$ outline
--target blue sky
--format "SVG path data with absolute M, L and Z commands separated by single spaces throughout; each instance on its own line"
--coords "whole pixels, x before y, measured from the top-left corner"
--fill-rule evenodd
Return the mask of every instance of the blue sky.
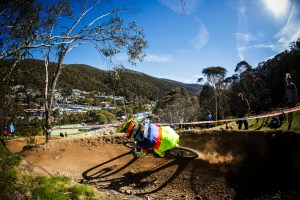
M 231 76 L 234 72 L 237 63 L 243 60 L 247 61 L 252 67 L 256 67 L 258 63 L 267 60 L 277 54 L 289 48 L 289 44 L 300 37 L 300 0 L 182 0 L 132 0 L 122 1 L 114 0 L 112 4 L 129 3 L 131 7 L 138 11 L 127 20 L 134 20 L 143 28 L 149 45 L 146 51 L 147 55 L 143 62 L 138 62 L 136 66 L 131 66 L 122 55 L 117 56 L 117 63 L 123 64 L 126 68 L 145 73 L 152 76 L 160 78 L 166 78 L 186 83 L 196 83 L 197 79 L 203 75 L 201 73 L 203 68 L 214 66 L 220 66 L 226 68 L 228 72 L 226 76 Z M 102 69 L 106 70 L 110 69 L 93 48 L 80 47 L 71 51 L 67 56 L 64 63 L 68 64 L 72 63 L 85 64 Z

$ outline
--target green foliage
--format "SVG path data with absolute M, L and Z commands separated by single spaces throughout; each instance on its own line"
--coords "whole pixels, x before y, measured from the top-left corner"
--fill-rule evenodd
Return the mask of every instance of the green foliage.
M 205 68 L 202 70 L 202 74 L 204 74 L 208 81 L 211 85 L 211 86 L 216 87 L 222 81 L 223 81 L 227 72 L 227 70 L 225 68 L 217 66 L 218 67 L 209 67 Z
M 194 99 L 189 96 L 184 88 L 178 88 L 170 92 L 158 102 L 156 107 L 153 112 L 155 114 L 160 118 L 160 121 L 172 123 L 177 122 L 186 122 L 190 121 L 195 120 L 196 116 L 198 116 L 198 104 Z
M 203 117 L 209 110 L 212 114 L 214 118 L 215 115 L 215 111 L 214 113 L 215 108 L 215 104 L 214 91 L 213 87 L 209 86 L 211 85 L 205 84 L 203 88 L 198 97 L 199 101 L 199 105 L 201 105 L 200 109 L 200 113 L 202 116 L 201 120 L 203 120 Z
M 300 56 L 299 45 L 300 38 L 298 38 L 297 42 L 292 43 L 290 52 L 287 50 L 266 61 L 259 63 L 256 68 L 252 68 L 245 60 L 238 63 L 235 69 L 236 74 L 235 74 L 230 77 L 225 78 L 226 71 L 220 67 L 210 67 L 203 69 L 202 73 L 204 74 L 211 86 L 215 86 L 217 89 L 216 93 L 217 101 L 213 100 L 212 93 L 208 91 L 206 86 L 204 87 L 199 96 L 200 108 L 201 113 L 204 110 L 209 108 L 215 117 L 216 113 L 210 108 L 212 107 L 209 102 L 214 102 L 218 104 L 215 110 L 218 111 L 217 117 L 223 119 L 227 117 L 227 116 L 236 115 L 237 94 L 241 92 L 244 94 L 246 99 L 248 99 L 252 113 L 259 114 L 266 111 L 266 105 L 270 103 L 269 108 L 276 109 L 280 108 L 282 106 L 286 83 L 285 78 L 286 73 L 290 73 L 296 86 L 299 91 L 300 85 L 300 70 L 299 72 Z
M 293 130 L 300 131 L 300 122 L 299 124 L 300 120 L 300 112 L 298 111 L 299 112 L 295 112 L 293 115 L 292 131 Z
M 62 177 L 58 177 L 48 178 L 40 176 L 35 177 L 30 181 L 34 184 L 31 185 L 32 189 L 32 195 L 33 199 L 67 199 L 67 196 L 62 192 L 65 192 L 65 188 L 70 181 L 70 179 Z
M 18 187 L 16 183 L 17 177 L 16 170 L 15 172 L 14 166 L 16 166 L 20 163 L 21 159 L 22 158 L 18 155 L 11 154 L 6 147 L 1 144 L 0 145 L 0 199 L 10 199 L 8 198 L 11 192 L 12 191 L 16 190 L 17 186 Z
M 23 150 L 29 149 L 33 147 L 34 145 L 35 147 L 37 143 L 37 139 L 36 141 L 35 136 L 29 133 L 26 138 L 26 146 L 23 147 Z
M 10 0 L 12 1 L 3 0 L 0 4 L 0 8 L 1 12 L 0 31 L 1 38 L 0 39 L 0 59 L 10 57 L 14 57 L 16 58 L 21 55 L 25 55 L 29 52 L 24 51 L 24 46 L 25 46 L 34 41 L 37 40 L 36 31 L 38 27 L 39 23 L 39 11 L 41 10 L 41 6 L 35 1 L 22 1 Z M 1 69 L 1 73 L 3 72 Z
M 272 117 L 269 117 L 265 118 L 261 118 L 258 120 L 254 119 L 248 120 L 249 126 L 249 130 L 261 130 L 263 131 L 274 130 L 269 127 L 268 126 L 269 123 Z M 300 117 L 300 111 L 297 111 L 293 113 L 293 119 L 291 131 L 300 131 L 300 127 L 299 123 Z M 278 128 L 276 130 L 283 130 L 283 131 L 287 130 L 288 126 L 288 125 L 287 121 L 284 121 L 282 125 Z M 229 125 L 235 130 L 239 129 L 238 128 L 238 126 L 236 122 L 230 122 Z M 222 125 L 211 128 L 211 129 L 215 129 L 218 130 L 221 128 L 225 129 L 225 124 L 222 124 Z M 244 127 L 245 126 L 241 127 L 244 128 Z M 287 118 L 287 113 L 286 116 Z
M 97 121 L 101 123 L 99 124 L 107 124 L 108 122 L 107 117 L 103 114 L 99 113 L 101 114 L 97 115 Z
M 21 126 L 17 127 L 16 125 L 16 129 L 15 134 L 17 136 L 23 136 L 27 137 L 29 135 L 37 136 L 38 135 L 42 135 L 43 133 L 42 127 L 38 126 L 35 127 L 31 126 Z
M 83 184 L 79 185 L 75 185 L 68 190 L 71 192 L 71 199 L 80 199 L 80 197 L 84 196 L 88 198 L 91 198 L 95 196 L 96 194 L 95 189 L 89 186 L 85 185 L 81 185 Z
M 6 147 L 0 144 L 0 199 L 57 199 L 61 200 L 74 199 L 102 199 L 102 198 L 97 190 L 91 186 L 87 185 L 78 184 L 73 181 L 69 178 L 63 177 L 53 177 L 49 178 L 41 176 L 27 175 L 22 175 L 17 173 L 14 167 L 18 166 L 21 160 L 21 156 L 10 153 Z
M 78 184 L 74 182 L 69 178 L 65 177 L 54 177 L 48 178 L 40 176 L 36 176 L 38 177 L 31 177 L 27 180 L 27 184 L 28 184 L 31 191 L 32 200 L 33 199 L 57 199 L 61 200 L 74 199 L 96 199 L 101 198 L 97 192 L 96 189 L 91 186 L 88 185 Z
M 231 88 L 232 92 L 236 94 L 239 92 L 243 92 L 246 96 L 249 101 L 251 107 L 255 110 L 259 110 L 263 108 L 263 105 L 259 105 L 266 101 L 271 100 L 271 107 L 277 107 L 281 104 L 284 95 L 286 82 L 285 81 L 285 77 L 286 73 L 290 73 L 293 79 L 293 80 L 299 91 L 300 85 L 300 73 L 299 69 L 300 59 L 300 52 L 296 41 L 292 46 L 291 50 L 280 53 L 273 58 L 263 62 L 259 63 L 257 67 L 253 69 L 249 68 L 237 75 L 236 76 L 237 80 L 232 83 Z M 299 42 L 300 37 L 297 41 Z
M 119 71 L 118 80 L 112 76 L 112 71 L 105 71 L 86 65 L 71 64 L 73 65 L 65 65 L 62 71 L 62 78 L 58 82 L 58 88 L 61 88 L 66 94 L 72 90 L 70 89 L 78 89 L 84 91 L 95 91 L 124 96 L 128 99 L 133 100 L 136 96 L 145 98 L 148 100 L 157 100 L 176 87 L 182 87 L 186 89 L 190 95 L 194 95 L 201 89 L 201 85 L 191 84 L 186 84 L 174 81 L 152 77 L 148 75 L 128 70 Z M 29 59 L 23 61 L 18 67 L 26 70 L 21 73 L 16 74 L 12 85 L 24 85 L 25 88 L 40 89 L 40 87 L 44 85 L 44 79 L 43 70 L 35 70 L 38 68 L 42 68 L 44 64 L 42 60 L 35 60 Z M 54 63 L 50 63 L 49 68 L 50 74 L 54 74 Z M 8 64 L 4 61 L 0 61 L 0 68 Z

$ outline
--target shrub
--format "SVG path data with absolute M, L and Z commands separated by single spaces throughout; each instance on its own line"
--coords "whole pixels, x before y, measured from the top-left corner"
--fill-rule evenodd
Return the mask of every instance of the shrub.
M 18 155 L 11 154 L 6 147 L 1 144 L 0 145 L 0 199 L 9 199 L 10 194 L 11 196 L 12 191 L 15 191 L 18 186 L 15 184 L 17 179 L 17 174 L 15 170 L 14 171 L 14 166 L 18 165 L 21 161 L 21 157 Z

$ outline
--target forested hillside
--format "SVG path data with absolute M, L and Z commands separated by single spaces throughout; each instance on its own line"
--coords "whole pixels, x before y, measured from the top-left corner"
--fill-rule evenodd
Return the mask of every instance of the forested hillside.
M 154 101 L 159 100 L 159 112 L 166 114 L 168 109 L 172 111 L 172 114 L 180 110 L 179 105 L 184 109 L 191 108 L 191 104 L 196 106 L 196 112 L 201 116 L 209 109 L 214 117 L 215 115 L 215 95 L 212 87 L 207 84 L 203 87 L 196 84 L 186 84 L 175 81 L 157 78 L 138 72 L 125 69 L 120 69 L 113 71 L 107 71 L 98 69 L 90 66 L 73 64 L 74 65 L 67 65 L 63 68 L 62 73 L 58 82 L 58 88 L 63 89 L 66 93 L 72 89 L 77 89 L 85 91 L 97 91 L 109 94 L 125 96 L 129 100 L 133 100 L 137 97 L 139 97 Z M 286 73 L 290 73 L 299 91 L 300 85 L 300 39 L 291 44 L 291 49 L 278 54 L 272 58 L 252 67 L 245 60 L 238 63 L 235 70 L 236 74 L 226 77 L 218 83 L 217 98 L 218 119 L 223 119 L 230 116 L 235 116 L 236 106 L 237 101 L 236 94 L 240 92 L 244 93 L 250 104 L 252 114 L 260 113 L 267 109 L 277 109 L 284 105 L 283 98 L 286 84 L 285 79 Z M 27 88 L 44 89 L 44 83 L 45 71 L 43 61 L 37 60 L 25 60 L 14 70 L 10 79 L 5 82 L 6 86 L 1 89 L 2 96 L 10 86 L 21 84 Z M 190 99 L 185 95 L 177 95 L 183 93 L 177 88 L 184 88 L 189 95 L 198 95 L 198 103 L 194 99 Z M 0 67 L 4 68 L 11 65 L 7 59 L 0 63 Z M 176 95 L 169 98 L 172 91 L 177 91 Z M 185 117 L 187 121 L 191 121 L 193 117 Z M 51 66 L 55 63 L 51 63 L 49 72 L 51 73 Z M 172 101 L 165 101 L 165 99 L 172 99 Z M 196 115 L 192 112 L 188 112 L 194 116 Z
M 160 79 L 141 73 L 125 69 L 119 69 L 115 71 L 110 71 L 102 70 L 87 65 L 77 64 L 69 64 L 64 67 L 58 83 L 58 88 L 68 91 L 72 89 L 78 89 L 84 91 L 97 91 L 117 95 L 126 96 L 127 99 L 132 99 L 136 97 L 142 97 L 151 100 L 156 100 L 160 98 L 170 91 L 176 88 L 181 87 L 186 89 L 190 95 L 196 95 L 201 90 L 202 86 L 195 84 L 187 84 L 165 79 Z M 29 59 L 19 63 L 18 70 L 14 70 L 13 77 L 5 85 L 25 85 L 26 88 L 40 89 L 44 88 L 44 84 L 45 70 L 43 61 Z M 0 69 L 10 65 L 11 61 L 8 60 L 0 62 Z M 55 64 L 51 63 L 49 72 L 51 73 L 51 67 Z
M 260 63 L 256 66 L 250 66 L 245 60 L 238 63 L 235 69 L 236 74 L 226 78 L 218 83 L 217 97 L 218 117 L 220 119 L 236 114 L 237 94 L 242 92 L 248 100 L 250 104 L 252 114 L 257 114 L 280 108 L 286 106 L 285 102 L 283 100 L 286 84 L 286 74 L 289 73 L 299 92 L 300 84 L 300 37 L 298 40 L 290 44 L 290 49 L 280 53 L 269 59 Z M 215 116 L 215 102 L 214 91 L 212 87 L 208 85 L 205 85 L 200 93 L 199 98 L 200 112 L 204 113 L 209 109 Z

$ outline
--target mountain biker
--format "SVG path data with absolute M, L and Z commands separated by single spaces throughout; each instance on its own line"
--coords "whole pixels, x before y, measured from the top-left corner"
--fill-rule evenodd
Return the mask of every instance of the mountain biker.
M 137 143 L 138 148 L 138 152 L 134 153 L 138 157 L 142 157 L 146 155 L 149 149 L 153 149 L 155 153 L 161 157 L 165 157 L 165 151 L 173 148 L 178 146 L 179 139 L 179 135 L 169 126 L 163 126 L 156 124 L 151 123 L 147 120 L 139 121 L 135 119 L 130 119 L 125 122 L 118 128 L 116 132 L 125 132 L 128 138 L 134 138 Z

